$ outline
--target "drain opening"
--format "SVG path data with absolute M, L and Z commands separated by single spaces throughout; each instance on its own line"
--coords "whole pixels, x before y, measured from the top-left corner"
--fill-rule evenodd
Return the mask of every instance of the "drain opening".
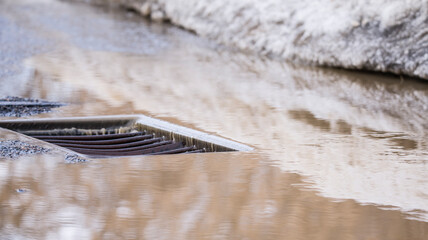
M 107 157 L 141 155 L 176 154 L 185 153 L 219 152 L 230 151 L 247 151 L 252 149 L 250 147 L 225 139 L 221 138 L 198 131 L 141 115 L 129 115 L 125 116 L 114 116 L 55 119 L 20 120 L 0 121 L 0 127 L 7 128 L 37 139 L 45 141 L 91 157 Z
M 52 135 L 46 132 L 49 135 L 34 135 L 23 133 L 30 136 L 71 150 L 83 154 L 95 156 L 117 156 L 136 155 L 177 153 L 190 152 L 204 152 L 206 149 L 197 149 L 196 146 L 187 146 L 182 142 L 176 142 L 172 140 L 169 140 L 164 137 L 157 137 L 153 134 L 149 134 L 146 132 L 137 132 L 117 134 L 91 135 Z

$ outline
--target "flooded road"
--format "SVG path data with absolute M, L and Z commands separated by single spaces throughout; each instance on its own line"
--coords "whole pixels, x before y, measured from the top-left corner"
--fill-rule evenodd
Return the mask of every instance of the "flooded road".
M 214 44 L 175 27 L 147 22 L 134 14 L 54 1 L 7 1 L 0 2 L 0 94 L 43 99 L 71 104 L 54 112 L 34 117 L 84 116 L 140 113 L 235 140 L 255 148 L 253 152 L 217 153 L 96 159 L 84 164 L 66 164 L 62 158 L 52 154 L 0 160 L 0 239 L 321 239 L 428 239 L 428 83 L 392 76 L 299 66 L 245 54 Z M 30 190 L 22 193 L 15 191 L 21 188 Z

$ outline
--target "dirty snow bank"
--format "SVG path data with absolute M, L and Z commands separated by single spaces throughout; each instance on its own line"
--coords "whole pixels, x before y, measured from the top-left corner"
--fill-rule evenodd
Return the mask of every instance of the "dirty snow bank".
M 134 9 L 144 15 L 156 20 L 169 20 L 173 23 L 194 31 L 200 35 L 214 39 L 227 45 L 231 45 L 243 50 L 253 51 L 286 59 L 320 65 L 335 66 L 356 69 L 364 69 L 410 75 L 428 79 L 428 2 L 424 0 L 352 0 L 348 1 L 330 0 L 303 0 L 299 1 L 289 0 L 236 0 L 232 1 L 224 0 L 94 0 L 98 2 L 118 3 Z

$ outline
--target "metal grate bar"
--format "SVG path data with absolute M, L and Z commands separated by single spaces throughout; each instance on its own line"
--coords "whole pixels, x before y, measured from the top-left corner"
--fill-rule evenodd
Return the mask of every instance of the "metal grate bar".
M 145 145 L 141 146 L 124 148 L 116 149 L 90 149 L 95 151 L 112 152 L 122 152 L 133 151 L 142 150 L 159 146 L 173 143 L 174 142 L 170 140 L 168 141 L 163 141 Z M 74 151 L 81 151 L 88 150 L 88 148 L 66 147 Z
M 168 154 L 183 153 L 185 152 L 195 150 L 195 147 L 193 146 L 189 147 L 185 147 L 174 149 L 163 151 L 152 153 L 149 155 L 153 155 Z
M 187 153 L 203 153 L 207 151 L 204 149 L 196 149 L 198 150 L 194 150 L 186 152 Z
M 49 139 L 53 139 L 74 140 L 102 140 L 119 138 L 135 136 L 145 134 L 142 132 L 134 132 L 132 133 L 111 134 L 99 135 L 38 135 L 26 134 L 26 135 L 43 140 Z M 24 133 L 25 135 L 25 132 L 21 132 Z
M 97 149 L 77 149 L 69 148 L 72 150 L 80 153 L 85 154 L 92 156 L 121 156 L 140 155 L 144 155 L 156 153 L 162 151 L 164 152 L 173 150 L 178 149 L 183 147 L 183 143 L 169 143 L 171 144 L 167 144 L 155 147 L 148 148 L 143 150 L 139 150 L 120 152 L 104 151 Z
M 38 138 L 47 142 L 48 142 L 56 144 L 63 144 L 61 143 L 68 144 L 79 144 L 94 145 L 98 145 L 117 144 L 131 142 L 139 141 L 148 139 L 153 138 L 153 135 L 149 134 L 145 135 L 142 135 L 130 137 L 126 137 L 113 139 L 105 140 L 92 140 L 94 141 L 88 140 L 70 140 L 52 139 Z
M 128 147 L 139 146 L 148 144 L 161 141 L 164 139 L 162 138 L 155 138 L 151 139 L 139 141 L 128 143 L 119 144 L 99 145 L 95 145 L 77 144 L 73 144 L 61 143 L 55 144 L 63 147 L 73 147 L 80 148 L 99 149 L 115 149 Z

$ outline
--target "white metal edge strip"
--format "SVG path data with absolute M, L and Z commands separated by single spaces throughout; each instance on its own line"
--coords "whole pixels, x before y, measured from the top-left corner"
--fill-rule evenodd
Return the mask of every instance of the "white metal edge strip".
M 160 129 L 166 131 L 173 132 L 185 136 L 204 141 L 208 142 L 228 148 L 234 149 L 240 151 L 250 151 L 254 149 L 246 145 L 229 140 L 216 136 L 185 127 L 181 126 L 161 120 L 153 118 L 143 115 L 138 115 L 139 118 L 137 119 L 136 123 L 138 123 Z

